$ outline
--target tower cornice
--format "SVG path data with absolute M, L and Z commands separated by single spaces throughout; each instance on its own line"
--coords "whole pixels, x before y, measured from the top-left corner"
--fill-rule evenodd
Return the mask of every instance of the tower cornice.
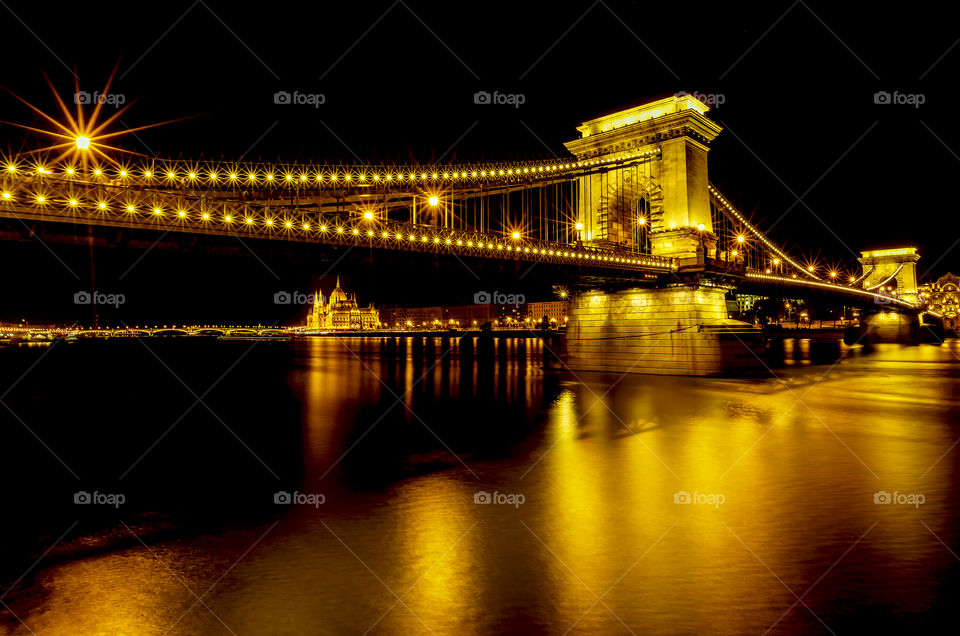
M 584 122 L 577 129 L 581 134 L 581 138 L 565 143 L 566 148 L 579 159 L 597 157 L 620 152 L 627 152 L 674 138 L 685 137 L 692 143 L 706 149 L 722 130 L 721 126 L 706 117 L 705 112 L 710 108 L 690 96 L 673 97 L 617 112 Z

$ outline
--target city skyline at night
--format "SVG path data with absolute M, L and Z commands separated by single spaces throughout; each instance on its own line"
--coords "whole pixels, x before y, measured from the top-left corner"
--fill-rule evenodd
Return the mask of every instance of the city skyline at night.
M 0 2 L 7 54 L 0 80 L 0 472 L 8 515 L 0 531 L 0 634 L 750 634 L 955 633 L 960 623 L 960 401 L 960 238 L 953 201 L 960 161 L 956 114 L 960 35 L 944 4 L 896 9 L 815 2 L 652 4 L 627 0 L 467 5 L 407 0 L 250 6 L 211 0 L 135 5 L 108 0 L 90 8 Z

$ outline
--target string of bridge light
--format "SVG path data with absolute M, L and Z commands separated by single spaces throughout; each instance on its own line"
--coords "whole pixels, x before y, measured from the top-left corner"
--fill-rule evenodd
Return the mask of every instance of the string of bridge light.
M 760 231 L 747 221 L 745 217 L 732 205 L 723 196 L 712 184 L 708 184 L 709 192 L 732 214 L 736 217 L 738 221 L 764 243 L 768 248 L 785 261 L 797 269 L 816 280 L 820 280 L 810 267 L 805 268 L 793 260 L 785 253 L 763 235 Z M 779 265 L 779 259 L 773 259 L 773 265 Z M 741 234 L 737 240 L 742 244 L 744 240 Z M 831 272 L 831 277 L 836 277 L 836 272 Z
M 249 164 L 229 167 L 205 166 L 174 160 L 163 162 L 159 169 L 154 165 L 108 168 L 96 166 L 84 171 L 71 164 L 65 164 L 57 171 L 41 161 L 23 166 L 15 160 L 7 162 L 3 172 L 8 176 L 31 175 L 48 175 L 74 179 L 86 176 L 99 183 L 108 180 L 120 181 L 123 185 L 137 183 L 149 185 L 165 184 L 183 184 L 241 186 L 298 187 L 358 185 L 387 187 L 396 184 L 454 182 L 458 180 L 484 180 L 488 181 L 551 176 L 565 172 L 638 159 L 647 159 L 659 153 L 659 148 L 641 152 L 625 152 L 598 159 L 585 161 L 523 162 L 509 165 L 481 164 L 469 167 L 459 166 L 455 170 L 432 167 L 427 169 L 410 166 L 391 168 L 385 166 L 380 168 L 367 166 L 314 168 Z
M 365 212 L 362 218 L 368 225 L 364 228 L 320 221 L 313 223 L 309 220 L 247 212 L 239 216 L 225 211 L 220 215 L 204 209 L 191 211 L 181 207 L 170 209 L 160 205 L 151 206 L 130 202 L 115 206 L 101 200 L 89 206 L 78 197 L 60 200 L 62 210 L 75 213 L 86 208 L 100 214 L 119 214 L 123 220 L 140 218 L 187 223 L 194 222 L 207 227 L 219 221 L 225 227 L 241 227 L 252 231 L 265 228 L 287 232 L 297 231 L 305 235 L 314 230 L 319 235 L 343 239 L 391 239 L 408 244 L 440 246 L 463 251 L 486 250 L 495 253 L 561 258 L 583 262 L 589 261 L 658 268 L 665 270 L 677 269 L 677 265 L 672 259 L 650 255 L 634 258 L 597 250 L 555 249 L 538 245 L 523 245 L 524 240 L 520 232 L 513 232 L 508 236 L 512 242 L 473 233 L 430 232 L 419 227 L 415 230 L 397 229 L 397 224 L 391 229 L 377 227 L 377 220 L 372 212 Z M 57 200 L 38 193 L 25 202 L 41 209 L 57 205 Z M 18 203 L 17 197 L 8 190 L 0 193 L 0 202 L 10 204 Z M 432 201 L 437 197 L 431 197 L 431 205 L 437 205 L 440 201 Z
M 905 307 L 914 308 L 914 304 L 884 295 L 849 286 L 815 281 L 802 280 L 752 272 L 746 272 L 746 276 L 750 278 L 757 278 L 781 282 L 814 286 L 838 291 L 855 293 L 871 297 L 877 299 L 881 299 L 885 302 L 892 302 L 897 303 Z

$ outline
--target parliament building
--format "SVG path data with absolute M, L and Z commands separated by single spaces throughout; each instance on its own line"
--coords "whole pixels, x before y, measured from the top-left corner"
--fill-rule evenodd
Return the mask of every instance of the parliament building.
M 379 325 L 379 312 L 373 305 L 363 308 L 358 306 L 355 294 L 349 295 L 340 287 L 339 276 L 334 289 L 325 303 L 322 292 L 315 292 L 313 304 L 308 313 L 306 329 L 310 331 L 333 330 L 356 330 L 377 329 Z

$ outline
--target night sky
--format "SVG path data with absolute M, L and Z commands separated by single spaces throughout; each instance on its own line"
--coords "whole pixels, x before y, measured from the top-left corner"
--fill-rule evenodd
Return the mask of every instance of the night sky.
M 710 115 L 726 129 L 711 149 L 711 180 L 778 242 L 849 267 L 857 251 L 871 244 L 908 241 L 922 250 L 917 273 L 925 278 L 960 269 L 954 192 L 960 167 L 960 134 L 954 122 L 960 31 L 946 4 L 924 3 L 923 11 L 883 10 L 870 3 L 761 3 L 537 2 L 493 3 L 347 2 L 238 4 L 212 1 L 196 2 L 71 4 L 68 10 L 37 2 L 13 2 L 0 6 L 6 52 L 0 83 L 50 113 L 56 106 L 41 73 L 47 72 L 62 95 L 71 97 L 74 65 L 83 91 L 99 91 L 119 60 L 114 92 L 139 101 L 122 119 L 127 128 L 185 116 L 197 117 L 123 138 L 124 147 L 158 157 L 306 161 L 475 161 L 566 156 L 562 143 L 576 137 L 575 125 L 601 113 L 684 90 L 717 96 L 721 103 Z M 148 254 L 136 267 L 141 285 L 179 278 L 180 297 L 158 282 L 154 299 L 163 298 L 164 314 L 157 314 L 157 304 L 140 305 L 138 319 L 229 321 L 241 308 L 252 319 L 250 304 L 236 297 L 245 280 L 264 289 L 305 288 L 327 267 L 293 260 L 267 250 L 267 272 L 254 256 L 193 255 L 183 259 Z M 82 287 L 42 245 L 0 243 L 6 290 L 0 303 L 0 319 L 70 320 L 76 308 L 57 304 L 68 290 Z M 10 126 L 0 126 L 0 148 L 9 153 L 43 145 L 45 140 Z M 36 125 L 39 121 L 10 95 L 0 93 L 0 119 Z M 523 94 L 521 106 L 474 104 L 473 94 L 480 91 Z M 277 91 L 325 95 L 321 106 L 273 103 Z M 877 91 L 921 96 L 922 105 L 874 103 Z M 74 247 L 51 246 L 84 278 L 89 267 Z M 227 282 L 183 273 L 218 269 L 239 273 Z M 361 300 L 397 301 L 356 280 Z M 59 290 L 56 302 L 40 297 L 38 288 Z

